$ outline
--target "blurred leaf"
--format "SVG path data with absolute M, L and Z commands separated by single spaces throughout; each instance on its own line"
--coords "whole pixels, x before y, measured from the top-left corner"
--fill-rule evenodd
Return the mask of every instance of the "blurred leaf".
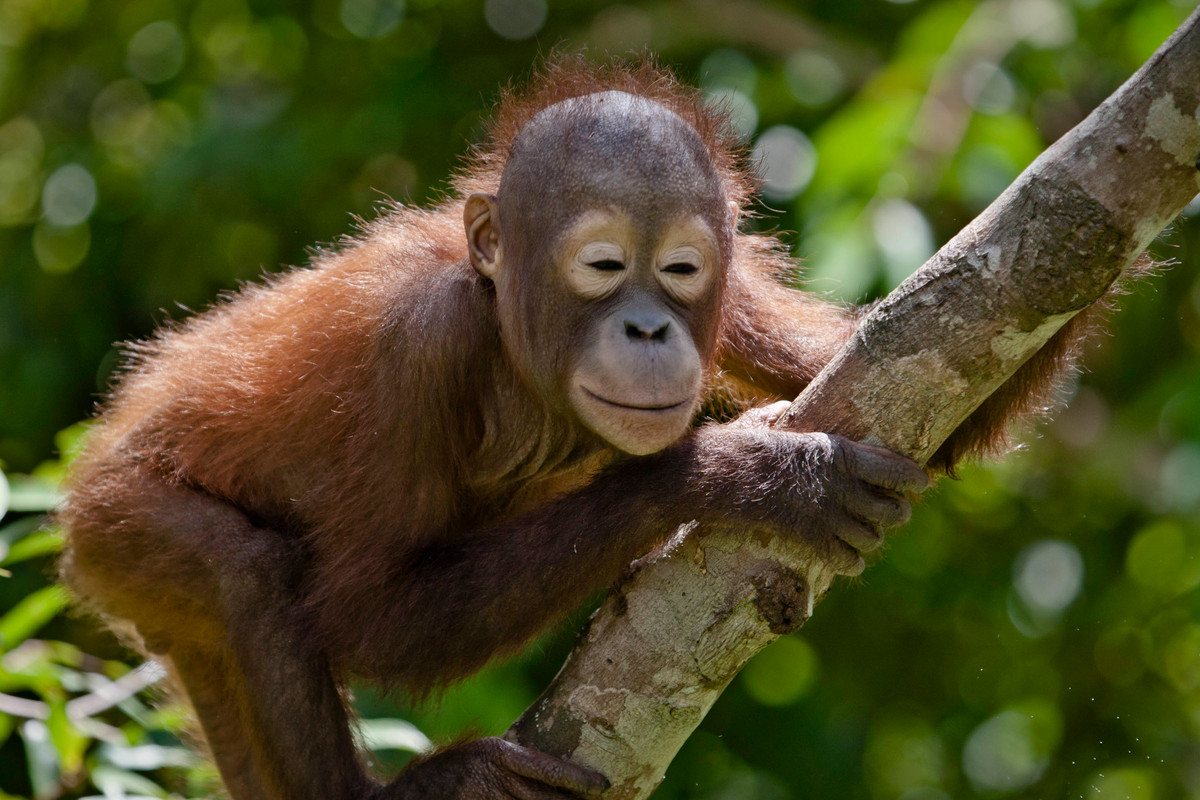
M 36 531 L 42 525 L 43 520 L 36 516 L 25 516 L 0 528 L 0 563 L 4 562 L 13 544 Z
M 183 747 L 152 744 L 142 744 L 131 746 L 124 746 L 105 742 L 99 749 L 97 753 L 98 760 L 107 765 L 127 770 L 146 771 L 156 770 L 166 766 L 184 766 L 196 762 L 197 754 Z
M 21 539 L 9 548 L 8 554 L 0 559 L 0 564 L 8 566 L 34 558 L 59 552 L 63 544 L 63 536 L 61 532 L 56 530 L 42 530 Z
M 377 718 L 360 720 L 358 727 L 364 744 L 370 750 L 398 749 L 419 753 L 431 750 L 434 746 L 431 740 L 414 725 L 404 720 L 396 719 Z
M 47 725 L 39 720 L 28 720 L 20 725 L 20 734 L 25 750 L 29 779 L 32 785 L 34 799 L 58 797 L 61 772 L 58 757 Z
M 9 487 L 10 491 L 9 510 L 21 512 L 41 512 L 53 509 L 58 503 L 61 498 L 57 487 L 57 482 L 32 476 L 20 475 L 10 475 Z
M 0 746 L 2 746 L 9 738 L 16 728 L 17 719 L 10 715 L 0 712 Z
M 940 57 L 948 50 L 959 32 L 972 13 L 980 4 L 956 0 L 929 4 L 899 35 L 897 49 L 899 53 L 909 57 L 922 54 Z
M 84 754 L 90 742 L 90 738 L 82 734 L 66 714 L 64 701 L 50 702 L 51 712 L 47 724 L 51 740 L 57 753 L 59 765 L 64 773 L 75 774 L 82 768 Z
M 0 527 L 0 543 L 6 550 L 14 543 L 37 530 L 45 520 L 37 516 L 26 516 Z
M 1044 142 L 1034 125 L 1027 117 L 1016 114 L 983 115 L 975 114 L 969 126 L 962 146 L 965 150 L 977 146 L 989 148 L 992 152 L 1003 155 L 1005 163 L 1010 169 L 1013 179 L 1044 150 Z
M 94 426 L 91 420 L 76 423 L 59 431 L 53 438 L 58 455 L 57 463 L 66 468 L 82 450 L 86 442 L 86 437 L 89 431 Z
M 104 794 L 100 796 L 95 796 L 95 800 L 110 800 L 115 797 L 125 800 L 140 800 L 144 798 L 166 798 L 171 795 L 168 791 L 148 778 L 125 769 L 102 763 L 94 768 L 91 775 L 91 783 Z
M 900 92 L 886 97 L 854 102 L 824 125 L 811 137 L 816 147 L 820 166 L 809 187 L 810 202 L 824 205 L 836 202 L 849 191 L 867 197 L 873 195 L 880 175 L 889 169 L 905 141 L 914 116 L 921 101 L 921 95 L 915 92 Z
M 1129 63 L 1139 65 L 1148 59 L 1174 31 L 1183 20 L 1186 12 L 1183 8 L 1177 8 L 1168 3 L 1151 3 L 1135 9 L 1123 27 L 1129 58 Z
M 69 601 L 65 590 L 57 586 L 50 586 L 35 592 L 24 598 L 15 606 L 0 618 L 0 652 L 10 650 L 23 641 L 52 619 L 66 607 Z

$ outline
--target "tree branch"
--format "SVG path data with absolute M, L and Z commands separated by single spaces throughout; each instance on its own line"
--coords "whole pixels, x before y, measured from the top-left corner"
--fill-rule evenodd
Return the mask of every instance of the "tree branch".
M 794 403 L 778 424 L 794 429 L 830 431 L 886 446 L 924 463 L 957 426 L 1072 316 L 1095 301 L 1200 190 L 1200 13 L 1198 9 L 1139 71 L 1088 118 L 1039 157 L 995 202 L 871 313 L 848 344 Z M 758 541 L 732 530 L 685 531 L 640 564 L 602 606 L 554 682 L 507 733 L 511 739 L 600 770 L 614 783 L 607 797 L 631 800 L 650 796 L 677 751 L 745 661 L 776 637 L 800 626 L 833 579 L 820 560 L 796 541 Z

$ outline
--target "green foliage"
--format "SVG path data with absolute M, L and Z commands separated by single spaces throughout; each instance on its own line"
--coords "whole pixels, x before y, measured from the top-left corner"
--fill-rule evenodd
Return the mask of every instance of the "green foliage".
M 200 776 L 207 770 L 179 740 L 186 718 L 171 710 L 153 711 L 121 684 L 145 674 L 138 687 L 153 685 L 163 672 L 157 665 L 144 665 L 134 673 L 125 660 L 103 659 L 56 635 L 70 632 L 63 615 L 70 599 L 62 587 L 45 583 L 46 562 L 61 548 L 61 533 L 47 526 L 44 514 L 28 514 L 0 527 L 0 560 L 13 586 L 0 585 L 0 598 L 18 597 L 15 602 L 0 605 L 0 769 L 0 797 L 49 798 L 90 794 L 89 786 L 107 797 L 166 797 L 170 794 L 160 781 L 184 787 L 189 773 Z M 45 477 L 13 481 L 12 508 L 29 512 L 47 512 L 57 499 L 53 481 Z M 64 462 L 57 460 L 40 465 L 39 474 L 61 476 Z M 70 430 L 58 439 L 65 451 Z M 199 788 L 205 781 L 197 777 L 192 782 Z M 158 781 L 139 773 L 151 772 Z
M 1127 78 L 1195 5 L 1195 0 L 818 1 L 799 7 L 742 0 L 615 5 L 592 0 L 545 4 L 532 0 L 310 0 L 1 0 L 0 30 L 0 467 L 0 654 L 0 798 L 200 796 L 212 790 L 212 772 L 179 743 L 188 720 L 181 707 L 142 692 L 89 714 L 89 704 L 116 681 L 148 679 L 133 657 L 88 621 L 67 615 L 51 578 L 60 536 L 45 520 L 96 395 L 105 390 L 120 360 L 112 342 L 136 337 L 278 264 L 302 264 L 312 243 L 334 241 L 386 196 L 419 203 L 437 196 L 500 84 L 522 75 L 551 44 L 620 52 L 648 47 L 734 109 L 767 173 L 763 226 L 792 230 L 812 288 L 859 301 L 886 292 L 987 205 L 1030 160 Z M 658 794 L 661 798 L 974 798 L 1119 797 L 1154 800 L 1200 795 L 1200 483 L 1200 231 L 1198 206 L 1155 246 L 1159 257 L 1181 262 L 1130 295 L 1056 420 L 1027 437 L 1028 450 L 941 484 L 857 586 L 838 586 L 806 627 L 754 659 L 678 757 Z M 423 739 L 502 731 L 547 682 L 573 640 L 570 625 L 514 661 L 494 666 L 434 703 L 410 709 L 363 687 L 357 705 L 370 720 L 363 732 L 383 767 L 396 768 Z

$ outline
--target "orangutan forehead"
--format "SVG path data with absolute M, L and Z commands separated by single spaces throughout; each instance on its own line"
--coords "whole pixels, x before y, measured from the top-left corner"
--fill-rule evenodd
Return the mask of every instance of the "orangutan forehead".
M 688 123 L 672 110 L 649 98 L 613 90 L 579 96 L 548 106 L 533 117 L 518 135 L 517 142 L 526 136 L 539 137 L 570 134 L 582 128 L 590 135 L 615 135 L 640 129 L 647 138 L 671 138 L 689 133 L 698 140 L 698 136 Z
M 601 195 L 630 196 L 630 192 L 666 190 L 710 196 L 720 189 L 716 169 L 701 137 L 681 116 L 653 100 L 619 91 L 608 91 L 577 97 L 549 106 L 531 119 L 516 138 L 501 181 L 500 196 L 506 195 L 506 189 L 520 189 L 588 186 Z

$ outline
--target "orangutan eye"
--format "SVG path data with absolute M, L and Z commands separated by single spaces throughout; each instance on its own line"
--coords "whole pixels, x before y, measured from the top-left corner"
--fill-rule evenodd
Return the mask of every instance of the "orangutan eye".
M 620 271 L 624 269 L 624 265 L 618 261 L 610 259 L 603 259 L 590 262 L 587 265 L 597 270 L 613 272 L 614 271 Z
M 698 267 L 693 264 L 685 262 L 678 262 L 666 265 L 663 269 L 664 272 L 682 275 L 692 275 L 698 272 Z

